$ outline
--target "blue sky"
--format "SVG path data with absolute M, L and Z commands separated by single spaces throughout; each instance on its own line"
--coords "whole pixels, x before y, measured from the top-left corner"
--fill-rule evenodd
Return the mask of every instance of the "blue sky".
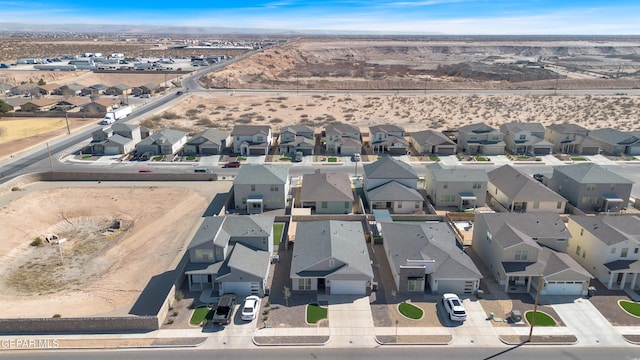
M 604 35 L 619 34 L 640 35 L 640 0 L 605 1 L 601 0 L 527 0 L 523 1 L 493 0 L 351 0 L 344 1 L 278 0 L 253 1 L 247 0 L 175 0 L 171 1 L 159 0 L 36 0 L 28 1 L 0 0 L 0 22 L 64 24 L 106 24 L 196 26 L 272 29 L 366 32 L 372 31 L 390 33 L 431 34 L 586 34 Z

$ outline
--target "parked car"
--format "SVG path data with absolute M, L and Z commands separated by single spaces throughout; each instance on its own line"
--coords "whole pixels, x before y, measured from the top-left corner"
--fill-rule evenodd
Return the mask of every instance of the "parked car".
M 234 294 L 223 294 L 220 298 L 216 307 L 211 321 L 215 324 L 226 325 L 230 324 L 233 317 L 234 308 L 236 304 L 237 300 L 237 296 Z
M 223 165 L 223 168 L 239 168 L 241 164 L 239 161 L 231 161 L 233 162 L 229 162 Z
M 361 155 L 359 153 L 355 153 L 354 155 L 353 153 L 353 161 L 356 162 L 362 161 L 361 160 Z
M 442 295 L 442 302 L 444 306 L 445 310 L 448 314 L 450 319 L 453 321 L 458 321 L 462 322 L 466 320 L 467 315 L 462 303 L 457 295 L 451 293 L 447 293 Z
M 142 168 L 137 171 L 140 173 L 153 173 L 153 171 L 149 169 L 145 168 Z
M 183 92 L 181 91 L 177 91 L 176 94 L 176 96 L 179 96 L 183 94 Z
M 214 172 L 210 169 L 206 168 L 195 168 L 194 171 L 196 173 L 206 173 L 210 174 Z
M 152 96 L 149 94 L 141 94 L 140 97 L 143 98 L 149 98 Z
M 245 300 L 243 305 L 242 310 L 241 316 L 242 320 L 250 321 L 256 318 L 260 302 L 260 298 L 257 296 L 248 296 Z

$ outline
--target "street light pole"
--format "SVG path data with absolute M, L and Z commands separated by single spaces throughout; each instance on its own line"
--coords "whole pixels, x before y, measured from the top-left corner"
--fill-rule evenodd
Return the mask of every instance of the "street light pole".
M 539 300 L 541 290 L 543 283 L 543 279 L 542 275 L 540 275 L 538 280 L 538 284 L 536 296 L 534 306 L 534 310 L 531 321 L 529 334 L 527 342 L 531 342 L 532 337 L 532 333 L 535 322 Z

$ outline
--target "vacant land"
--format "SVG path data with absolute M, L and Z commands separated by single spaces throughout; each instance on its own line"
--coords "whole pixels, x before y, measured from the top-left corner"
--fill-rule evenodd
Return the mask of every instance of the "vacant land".
M 65 317 L 126 315 L 151 277 L 173 269 L 186 249 L 194 229 L 213 194 L 228 190 L 229 186 L 225 181 L 188 184 L 177 183 L 165 186 L 145 185 L 138 183 L 104 183 L 100 185 L 83 183 L 36 183 L 0 197 L 0 220 L 3 240 L 0 244 L 0 278 L 2 317 L 48 317 L 59 314 Z M 68 239 L 59 246 L 47 243 L 45 237 L 52 234 Z M 117 218 L 123 222 L 120 230 L 108 231 Z

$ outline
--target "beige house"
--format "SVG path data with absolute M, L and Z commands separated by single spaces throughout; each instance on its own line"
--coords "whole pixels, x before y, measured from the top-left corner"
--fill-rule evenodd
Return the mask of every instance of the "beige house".
M 321 173 L 319 169 L 314 174 L 305 174 L 303 177 L 300 195 L 300 200 L 304 208 L 312 208 L 316 214 L 346 214 L 351 213 L 354 199 L 353 192 L 348 174 L 338 173 Z

